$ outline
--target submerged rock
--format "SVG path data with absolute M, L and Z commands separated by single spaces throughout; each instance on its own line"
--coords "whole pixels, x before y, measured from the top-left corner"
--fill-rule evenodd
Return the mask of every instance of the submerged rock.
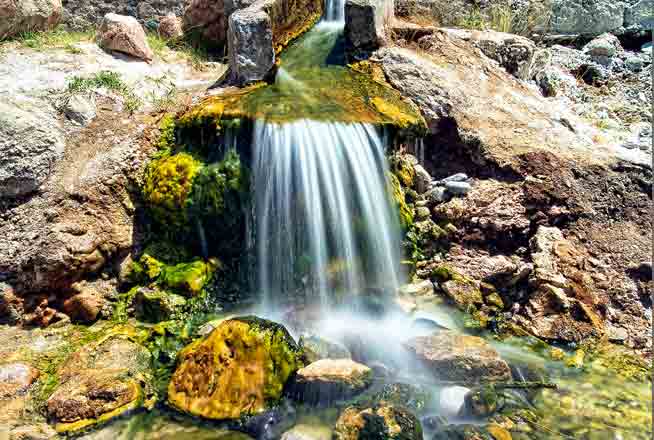
M 283 326 L 273 322 L 250 316 L 231 319 L 223 322 L 205 338 L 197 340 L 182 350 L 178 356 L 178 366 L 171 379 L 168 389 L 168 400 L 172 406 L 187 413 L 211 419 L 234 419 L 247 415 L 255 415 L 267 409 L 281 397 L 284 386 L 291 375 L 303 366 L 301 351 Z
M 348 359 L 322 359 L 298 370 L 291 391 L 294 398 L 302 402 L 314 404 L 330 404 L 336 401 L 349 398 L 361 392 L 371 384 L 372 378 L 372 370 L 366 366 Z
M 133 17 L 110 13 L 105 15 L 103 20 L 98 30 L 97 39 L 98 45 L 104 49 L 119 52 L 142 59 L 148 62 L 152 61 L 154 55 L 147 41 L 145 32 L 139 22 Z
M 342 411 L 337 421 L 333 438 L 339 440 L 395 439 L 408 440 L 423 440 L 422 426 L 417 417 L 403 407 L 390 405 L 381 403 L 370 407 L 351 406 Z
M 421 413 L 428 404 L 430 400 L 430 396 L 427 388 L 406 383 L 391 383 L 385 385 L 371 397 L 370 402 L 404 407 L 417 414 Z
M 460 335 L 450 332 L 440 332 L 430 336 L 421 336 L 413 338 L 403 344 L 412 356 L 426 368 L 438 380 L 456 381 L 466 383 L 475 383 L 493 381 L 503 381 L 511 379 L 511 373 L 508 365 L 488 343 L 479 337 L 464 335 Z

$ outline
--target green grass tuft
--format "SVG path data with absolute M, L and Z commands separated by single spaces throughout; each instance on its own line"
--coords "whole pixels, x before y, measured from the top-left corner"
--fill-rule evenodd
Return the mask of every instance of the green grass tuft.
M 42 50 L 59 48 L 63 48 L 73 53 L 81 53 L 80 49 L 73 46 L 77 43 L 94 41 L 95 35 L 95 30 L 91 29 L 80 31 L 68 31 L 62 25 L 52 30 L 46 31 L 26 31 L 0 41 L 0 43 L 5 42 L 17 42 L 22 46 L 31 48 L 37 50 Z
M 101 71 L 89 77 L 84 77 L 74 76 L 68 81 L 67 92 L 71 94 L 82 93 L 88 92 L 95 88 L 105 88 L 122 96 L 124 100 L 125 109 L 130 113 L 132 113 L 140 108 L 142 104 L 141 99 L 134 93 L 133 89 L 124 82 L 119 73 L 111 71 Z

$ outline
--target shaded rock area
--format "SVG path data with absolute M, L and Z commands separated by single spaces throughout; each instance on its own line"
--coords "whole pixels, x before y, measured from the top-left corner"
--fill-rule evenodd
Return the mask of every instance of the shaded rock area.
M 455 334 L 447 332 L 441 332 L 431 336 L 421 336 L 413 338 L 403 345 L 417 361 L 421 364 L 436 378 L 441 380 L 468 383 L 475 383 L 492 381 L 505 381 L 511 379 L 511 373 L 508 365 L 489 344 L 479 337 Z
M 377 49 L 389 38 L 385 35 L 392 22 L 394 17 L 393 2 L 384 0 L 347 0 L 345 3 L 345 24 L 344 29 L 346 41 L 355 56 L 361 56 Z
M 102 0 L 62 0 L 63 6 L 63 11 L 62 22 L 67 27 L 74 30 L 85 30 L 100 23 L 105 15 L 109 13 L 113 13 L 135 17 L 142 23 L 152 22 L 171 13 L 177 16 L 182 15 L 185 5 L 183 1 L 177 0 L 121 0 L 109 2 Z
M 211 419 L 236 419 L 245 415 L 254 415 L 267 409 L 281 397 L 284 386 L 291 375 L 303 365 L 299 348 L 282 325 L 252 317 L 230 319 L 222 323 L 205 338 L 197 341 L 186 347 L 178 356 L 178 366 L 172 377 L 168 390 L 168 400 L 175 407 L 185 412 Z
M 292 388 L 291 394 L 299 401 L 312 404 L 328 405 L 340 400 L 347 399 L 361 392 L 372 383 L 372 370 L 366 366 L 348 359 L 321 359 L 297 371 Z

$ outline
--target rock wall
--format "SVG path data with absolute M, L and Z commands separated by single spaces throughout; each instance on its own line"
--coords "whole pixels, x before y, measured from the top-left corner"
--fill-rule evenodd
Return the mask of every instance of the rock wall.
M 144 22 L 159 16 L 164 16 L 170 13 L 177 15 L 181 15 L 185 5 L 185 0 L 119 0 L 115 1 L 95 0 L 63 0 L 64 11 L 62 21 L 68 28 L 80 30 L 88 28 L 100 23 L 105 14 L 110 13 L 133 16 Z
M 323 0 L 259 0 L 251 5 L 232 14 L 229 19 L 228 41 L 229 51 L 229 60 L 232 82 L 243 85 L 263 80 L 275 65 L 276 54 L 293 39 L 311 27 L 323 15 Z

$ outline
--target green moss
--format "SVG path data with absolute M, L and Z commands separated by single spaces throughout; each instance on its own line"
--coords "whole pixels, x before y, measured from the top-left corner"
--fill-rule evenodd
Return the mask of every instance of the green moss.
M 161 223 L 171 225 L 175 227 L 184 227 L 188 222 L 187 206 L 189 202 L 189 196 L 191 192 L 194 178 L 202 168 L 202 164 L 192 156 L 186 153 L 180 153 L 170 156 L 166 155 L 150 163 L 146 171 L 142 192 L 143 196 L 151 211 L 155 220 Z
M 409 156 L 401 154 L 394 154 L 389 158 L 389 162 L 391 170 L 398 178 L 402 186 L 406 188 L 413 188 L 415 183 L 415 173 L 414 164 Z
M 174 114 L 169 113 L 163 116 L 159 124 L 160 136 L 157 142 L 157 148 L 161 150 L 165 150 L 170 149 L 175 145 L 175 119 Z
M 172 266 L 163 266 L 157 279 L 157 283 L 165 287 L 193 296 L 198 294 L 212 277 L 219 265 L 218 261 L 214 259 L 209 259 L 208 261 L 198 260 L 188 263 L 183 263 Z
M 455 280 L 461 277 L 450 267 L 446 265 L 442 265 L 437 267 L 432 271 L 431 278 L 434 279 L 440 283 L 442 283 L 451 280 Z
M 406 231 L 410 229 L 414 221 L 414 212 L 406 203 L 404 191 L 397 176 L 393 173 L 389 173 L 388 178 L 389 184 L 390 186 L 389 191 L 392 196 L 392 200 L 397 208 L 401 227 Z

